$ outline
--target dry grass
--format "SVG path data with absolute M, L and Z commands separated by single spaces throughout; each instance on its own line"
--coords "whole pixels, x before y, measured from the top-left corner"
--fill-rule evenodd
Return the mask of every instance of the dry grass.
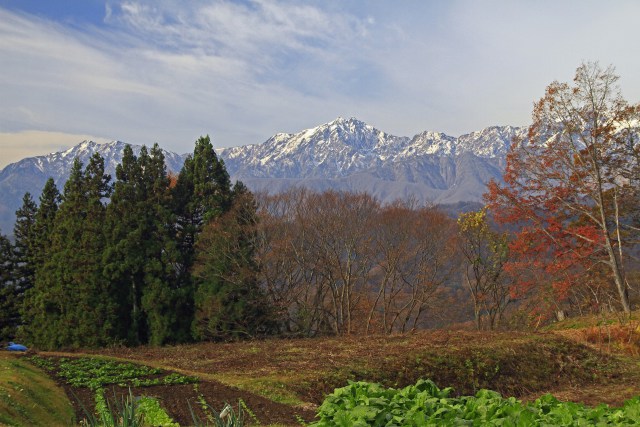
M 459 394 L 470 394 L 481 388 L 488 388 L 524 399 L 532 399 L 548 392 L 588 404 L 606 403 L 617 404 L 640 393 L 640 376 L 637 372 L 637 360 L 626 357 L 610 356 L 604 351 L 577 343 L 574 336 L 560 336 L 557 332 L 536 334 L 508 332 L 498 333 L 484 333 L 457 331 L 426 331 L 409 335 L 383 336 L 364 336 L 291 340 L 279 339 L 233 343 L 208 343 L 158 348 L 116 348 L 98 351 L 101 355 L 142 362 L 146 364 L 218 381 L 292 405 L 314 407 L 336 387 L 345 385 L 348 380 L 364 380 L 380 382 L 388 386 L 401 387 L 413 383 L 419 378 L 431 378 L 442 387 L 453 386 Z

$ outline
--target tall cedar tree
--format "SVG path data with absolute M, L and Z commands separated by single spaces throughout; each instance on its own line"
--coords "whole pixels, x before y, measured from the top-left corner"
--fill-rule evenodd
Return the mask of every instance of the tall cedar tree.
M 20 323 L 20 315 L 19 311 L 20 303 L 20 292 L 15 278 L 16 264 L 12 245 L 8 238 L 4 235 L 0 234 L 0 341 L 8 341 L 15 337 L 17 328 Z
M 116 181 L 106 217 L 107 247 L 104 254 L 105 274 L 111 283 L 113 294 L 119 303 L 117 336 L 132 345 L 147 343 L 158 345 L 171 341 L 185 340 L 175 328 L 177 314 L 173 308 L 176 298 L 172 265 L 176 255 L 170 232 L 171 215 L 169 209 L 169 180 L 166 172 L 163 153 L 156 143 L 149 154 L 146 147 L 142 147 L 138 159 L 129 145 L 125 147 L 122 163 L 116 169 Z
M 223 161 L 217 157 L 208 136 L 199 138 L 196 142 L 193 156 L 188 156 L 178 177 L 175 186 L 172 190 L 173 211 L 175 215 L 175 230 L 177 247 L 180 257 L 176 264 L 177 280 L 177 288 L 181 296 L 181 300 L 176 302 L 176 308 L 180 314 L 179 318 L 181 330 L 190 330 L 194 317 L 194 292 L 196 285 L 192 273 L 192 269 L 195 259 L 195 246 L 198 236 L 206 222 L 213 220 L 230 209 L 232 198 L 231 182 Z
M 33 200 L 31 194 L 27 192 L 23 198 L 23 204 L 16 212 L 16 221 L 14 225 L 14 261 L 15 259 L 14 285 L 16 293 L 15 303 L 19 305 L 15 309 L 20 311 L 23 301 L 25 292 L 29 289 L 33 287 L 35 280 L 35 264 L 34 253 L 37 249 L 35 222 L 36 222 L 37 206 Z
M 118 317 L 118 322 L 115 327 L 115 335 L 133 346 L 148 341 L 148 329 L 140 305 L 143 277 L 142 269 L 144 257 L 140 247 L 143 243 L 140 227 L 145 222 L 138 205 L 142 198 L 140 186 L 141 169 L 138 160 L 134 155 L 131 146 L 127 145 L 124 149 L 122 161 L 116 168 L 116 180 L 110 203 L 107 207 L 105 222 L 106 246 L 103 256 L 105 277 L 111 284 L 113 297 L 119 302 L 117 309 Z
M 554 287 L 560 295 L 567 295 L 567 288 L 583 285 L 586 274 L 600 266 L 605 266 L 622 310 L 629 313 L 628 281 L 623 263 L 633 249 L 626 245 L 625 236 L 638 231 L 629 220 L 637 209 L 637 187 L 638 165 L 637 140 L 640 129 L 640 107 L 629 105 L 622 97 L 616 83 L 618 78 L 611 67 L 603 69 L 596 63 L 585 63 L 577 69 L 573 85 L 554 82 L 547 87 L 545 95 L 535 105 L 527 140 L 516 141 L 509 151 L 503 185 L 491 182 L 487 199 L 498 221 L 522 225 L 517 237 L 512 246 L 513 252 L 520 255 L 522 269 L 542 269 L 545 275 L 552 278 Z
M 42 266 L 47 258 L 47 251 L 51 244 L 51 234 L 54 227 L 54 223 L 61 199 L 61 195 L 52 178 L 48 178 L 39 199 L 39 205 L 35 217 L 34 231 L 33 233 L 34 245 L 31 249 L 32 253 L 32 257 L 35 273 Z
M 233 203 L 229 211 L 209 221 L 204 227 L 197 240 L 196 249 L 196 262 L 194 268 L 198 286 L 195 295 L 196 312 L 193 327 L 194 338 L 201 340 L 205 339 L 209 340 L 252 337 L 270 332 L 272 328 L 267 300 L 258 283 L 258 266 L 256 258 L 257 224 L 257 207 L 253 196 L 242 183 L 238 182 L 234 187 Z
M 25 305 L 25 313 L 30 321 L 26 331 L 32 343 L 38 347 L 47 349 L 66 347 L 98 346 L 110 343 L 116 315 L 114 311 L 110 293 L 102 273 L 102 255 L 105 241 L 102 227 L 105 219 L 104 199 L 110 195 L 109 176 L 104 173 L 104 160 L 96 153 L 83 173 L 81 161 L 76 159 L 64 189 L 63 200 L 55 217 L 47 259 L 37 271 L 35 285 Z
M 43 274 L 43 267 L 45 262 L 48 258 L 49 249 L 51 245 L 51 236 L 58 207 L 61 201 L 61 196 L 52 178 L 48 178 L 39 199 L 39 205 L 36 212 L 33 227 L 31 252 L 30 261 L 33 273 L 33 279 L 32 286 L 25 291 L 24 298 L 21 307 L 22 318 L 21 321 L 27 327 L 31 320 L 30 316 L 26 314 L 29 310 L 29 306 L 31 302 L 30 298 L 33 297 L 32 290 L 35 285 L 37 274 Z
M 171 211 L 170 180 L 166 172 L 164 154 L 156 143 L 148 156 L 140 156 L 143 173 L 143 180 L 148 198 L 149 210 L 147 219 L 152 225 L 150 239 L 146 247 L 149 261 L 144 267 L 146 289 L 142 297 L 142 307 L 147 315 L 150 328 L 150 343 L 158 345 L 167 342 L 183 342 L 190 339 L 189 323 L 191 311 L 184 311 L 185 301 L 192 295 L 179 286 L 175 269 L 179 256 L 173 232 L 174 216 Z

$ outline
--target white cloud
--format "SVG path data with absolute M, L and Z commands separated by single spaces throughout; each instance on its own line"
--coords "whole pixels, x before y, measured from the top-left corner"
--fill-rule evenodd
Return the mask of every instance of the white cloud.
M 527 124 L 533 101 L 543 93 L 544 87 L 554 79 L 569 80 L 581 60 L 597 59 L 618 66 L 625 96 L 633 102 L 640 96 L 640 82 L 634 81 L 640 70 L 635 53 L 634 17 L 640 12 L 640 3 L 620 1 L 615 8 L 603 8 L 600 3 L 589 1 L 550 2 L 464 1 L 439 2 L 407 1 L 400 4 L 362 1 L 222 0 L 107 0 L 103 25 L 79 27 L 0 9 L 0 94 L 0 132 L 11 133 L 29 129 L 77 134 L 107 135 L 133 143 L 159 143 L 168 149 L 186 153 L 200 134 L 210 133 L 219 147 L 261 142 L 278 131 L 294 132 L 341 116 L 356 116 L 387 132 L 409 136 L 427 129 L 459 134 L 495 124 Z
M 105 18 L 107 28 L 70 28 L 26 15 L 20 15 L 0 10 L 0 54 L 5 64 L 6 81 L 0 81 L 0 89 L 7 96 L 0 100 L 0 114 L 10 118 L 0 130 L 43 129 L 79 133 L 118 134 L 119 138 L 149 143 L 156 140 L 169 148 L 181 151 L 178 145 L 190 145 L 194 140 L 184 141 L 186 128 L 201 129 L 221 135 L 222 145 L 258 142 L 243 137 L 266 139 L 271 134 L 272 124 L 250 132 L 246 130 L 266 116 L 296 117 L 304 105 L 314 104 L 328 112 L 341 96 L 330 91 L 342 74 L 352 72 L 350 57 L 356 56 L 355 42 L 368 24 L 350 16 L 330 15 L 312 6 L 258 1 L 241 4 L 232 2 L 108 2 Z M 328 100 L 327 105 L 321 106 L 310 93 Z M 339 114 L 322 112 L 323 119 Z

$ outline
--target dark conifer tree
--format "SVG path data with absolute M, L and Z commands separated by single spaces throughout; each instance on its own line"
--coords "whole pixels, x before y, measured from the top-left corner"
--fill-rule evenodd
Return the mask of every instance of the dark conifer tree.
M 73 254 L 68 248 L 70 242 L 79 242 L 81 238 L 81 230 L 79 226 L 83 218 L 83 213 L 81 208 L 84 204 L 82 163 L 76 157 L 64 189 L 63 197 L 51 231 L 48 255 L 37 271 L 35 285 L 27 295 L 24 307 L 24 314 L 29 323 L 25 329 L 26 335 L 29 342 L 37 347 L 45 349 L 53 349 L 63 346 L 69 346 L 74 338 L 72 328 L 78 326 L 70 320 L 68 315 L 69 307 L 72 302 L 70 281 L 74 274 L 73 266 L 67 264 Z
M 104 159 L 96 152 L 90 159 L 83 176 L 83 192 L 85 197 L 84 216 L 80 224 L 81 230 L 81 239 L 79 248 L 71 244 L 72 249 L 78 250 L 76 257 L 76 271 L 73 280 L 79 293 L 78 303 L 73 306 L 79 326 L 77 341 L 84 345 L 94 346 L 106 344 L 112 340 L 116 323 L 115 302 L 112 297 L 108 282 L 104 277 L 102 259 L 105 248 L 105 241 L 104 228 L 107 201 L 111 194 L 110 175 L 106 174 Z
M 180 257 L 176 266 L 179 293 L 183 297 L 178 309 L 180 313 L 179 319 L 184 322 L 183 327 L 190 328 L 193 320 L 194 310 L 194 293 L 195 285 L 192 268 L 195 258 L 195 246 L 198 236 L 206 222 L 218 217 L 230 209 L 232 198 L 232 193 L 229 175 L 222 160 L 218 159 L 208 136 L 197 139 L 193 155 L 186 159 L 172 192 L 173 211 L 175 215 L 175 226 L 176 242 Z
M 171 210 L 170 181 L 166 171 L 164 154 L 156 143 L 148 156 L 141 156 L 143 172 L 142 178 L 146 196 L 146 222 L 148 226 L 149 239 L 145 242 L 145 255 L 148 261 L 144 265 L 144 273 L 146 288 L 142 298 L 142 305 L 148 318 L 150 341 L 154 346 L 169 342 L 184 342 L 190 338 L 189 330 L 184 316 L 189 316 L 181 312 L 191 295 L 180 287 L 177 278 L 175 266 L 179 259 L 173 232 L 174 217 Z
M 34 233 L 34 246 L 32 249 L 32 254 L 36 275 L 38 270 L 44 263 L 47 257 L 47 252 L 51 242 L 51 233 L 53 229 L 56 215 L 61 200 L 61 196 L 54 182 L 53 178 L 49 178 L 44 187 L 39 199 L 39 205 L 35 216 Z
M 196 249 L 196 263 L 194 269 L 197 286 L 195 297 L 196 308 L 193 329 L 194 336 L 198 339 L 221 339 L 251 337 L 270 332 L 273 326 L 265 296 L 259 287 L 258 280 L 258 265 L 255 257 L 257 236 L 257 209 L 253 196 L 243 184 L 239 182 L 234 186 L 232 207 L 227 212 L 209 221 L 204 227 L 198 238 Z
M 45 272 L 44 267 L 45 262 L 48 258 L 48 254 L 51 243 L 51 236 L 54 225 L 55 216 L 61 201 L 61 196 L 52 178 L 49 178 L 46 183 L 39 199 L 40 203 L 35 214 L 35 219 L 33 227 L 33 245 L 31 248 L 31 259 L 34 275 L 32 284 L 35 286 L 38 275 L 42 276 Z M 30 331 L 29 323 L 32 321 L 32 315 L 36 302 L 36 291 L 32 288 L 25 290 L 24 299 L 21 307 L 22 319 L 26 331 Z
M 29 289 L 33 286 L 35 279 L 35 274 L 34 251 L 36 250 L 35 225 L 37 210 L 37 206 L 33 200 L 31 194 L 27 192 L 23 198 L 23 204 L 16 212 L 16 221 L 14 225 L 14 246 L 15 266 L 16 270 L 15 275 L 16 285 L 20 291 L 19 296 L 21 301 L 25 291 Z
M 228 210 L 232 199 L 230 179 L 222 160 L 218 159 L 208 136 L 197 139 L 193 156 L 188 156 L 179 175 L 173 193 L 173 204 L 177 219 L 178 240 L 180 251 L 183 257 L 183 273 L 187 275 L 189 269 L 193 262 L 194 247 L 197 236 L 205 222 L 219 216 Z
M 107 226 L 108 244 L 105 253 L 105 273 L 114 287 L 113 291 L 120 302 L 119 315 L 121 320 L 119 333 L 129 344 L 151 343 L 157 345 L 167 342 L 180 340 L 175 331 L 176 316 L 175 309 L 174 271 L 172 267 L 176 257 L 170 226 L 172 222 L 169 207 L 169 184 L 162 150 L 155 144 L 150 153 L 142 146 L 139 157 L 135 156 L 130 146 L 126 146 L 122 163 L 117 167 L 115 189 L 107 210 Z
M 116 180 L 110 203 L 107 208 L 105 221 L 106 247 L 103 256 L 105 278 L 110 281 L 112 297 L 119 302 L 117 308 L 118 322 L 114 330 L 116 337 L 132 345 L 136 345 L 147 341 L 147 328 L 140 306 L 142 279 L 140 271 L 143 261 L 139 255 L 139 247 L 142 237 L 139 233 L 139 211 L 138 201 L 140 197 L 137 186 L 141 172 L 140 165 L 131 148 L 128 144 L 124 150 L 122 162 L 116 168 Z
M 16 261 L 11 243 L 5 235 L 0 234 L 0 341 L 7 341 L 13 339 L 15 336 L 17 328 L 20 323 L 20 315 L 19 311 L 20 303 L 20 290 L 15 279 L 16 267 Z
M 28 296 L 25 306 L 25 314 L 30 320 L 27 331 L 32 343 L 38 347 L 47 349 L 66 347 L 97 346 L 111 342 L 115 314 L 111 302 L 109 290 L 102 274 L 102 253 L 104 249 L 103 225 L 105 209 L 104 200 L 110 194 L 109 176 L 104 173 L 104 160 L 96 153 L 83 173 L 81 161 L 76 158 L 69 178 L 65 185 L 63 199 L 55 218 L 46 259 L 41 268 L 37 270 L 35 286 Z

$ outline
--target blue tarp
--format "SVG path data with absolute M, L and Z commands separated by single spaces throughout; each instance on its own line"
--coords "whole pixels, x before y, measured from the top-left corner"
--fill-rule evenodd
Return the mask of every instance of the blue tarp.
M 23 345 L 10 342 L 8 346 L 7 345 L 6 350 L 11 351 L 27 351 L 27 347 Z

